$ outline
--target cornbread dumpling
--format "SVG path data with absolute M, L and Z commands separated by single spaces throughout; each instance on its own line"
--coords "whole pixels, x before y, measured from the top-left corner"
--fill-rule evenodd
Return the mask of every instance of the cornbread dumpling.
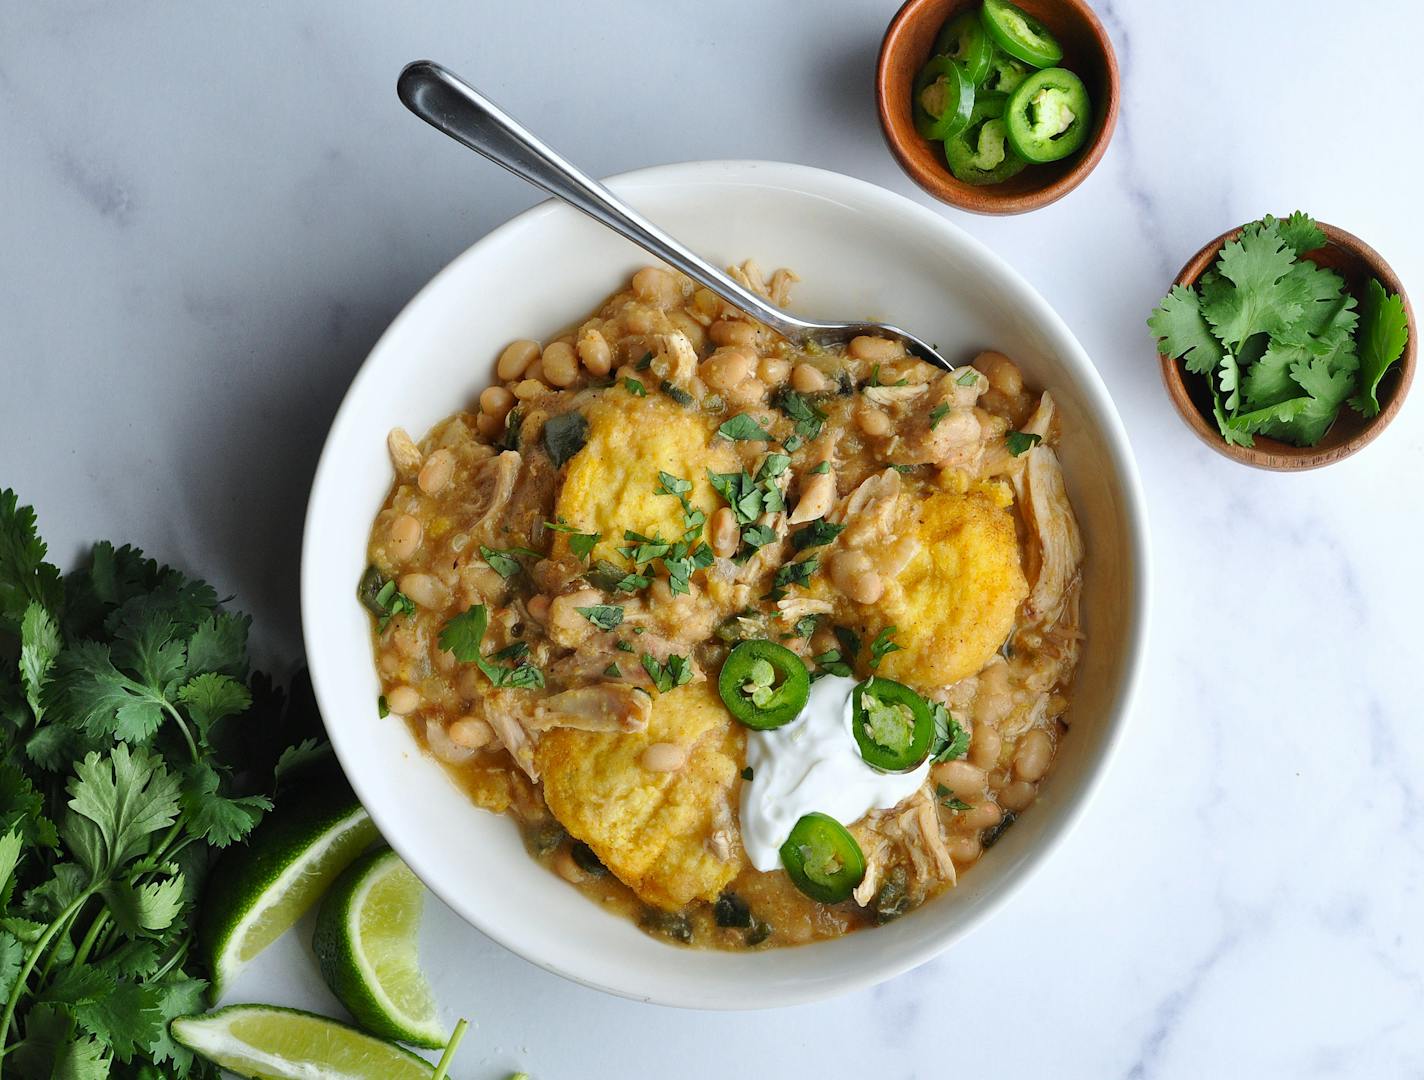
M 708 470 L 726 472 L 740 467 L 727 441 L 713 438 L 715 426 L 707 414 L 690 411 L 661 396 L 636 397 L 620 388 L 603 396 L 587 408 L 588 431 L 585 446 L 568 462 L 567 473 L 555 505 L 555 513 L 566 523 L 582 532 L 602 534 L 592 557 L 626 564 L 616 548 L 626 545 L 625 529 L 675 542 L 684 534 L 683 509 L 675 496 L 657 493 L 660 470 L 694 484 L 688 501 L 709 517 L 720 503 L 706 476 Z
M 1016 611 L 1028 593 L 1008 492 L 1000 485 L 986 483 L 963 495 L 939 492 L 907 503 L 902 528 L 917 538 L 919 550 L 889 583 L 881 601 L 865 613 L 868 639 L 889 625 L 897 628 L 894 639 L 903 649 L 884 656 L 878 673 L 921 688 L 946 686 L 979 671 L 998 649 L 1014 626 Z
M 676 909 L 695 899 L 714 900 L 742 867 L 743 856 L 733 812 L 744 754 L 745 732 L 731 718 L 710 682 L 698 681 L 655 696 L 647 731 L 630 734 L 586 732 L 562 727 L 543 735 L 536 754 L 546 805 L 571 835 L 589 845 L 614 875 L 631 887 L 644 902 L 666 909 Z M 665 769 L 681 750 L 686 755 L 680 768 Z

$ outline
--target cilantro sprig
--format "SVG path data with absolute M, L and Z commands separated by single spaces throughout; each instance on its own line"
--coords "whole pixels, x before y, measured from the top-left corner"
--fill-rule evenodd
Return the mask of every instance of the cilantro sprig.
M 128 548 L 99 543 L 83 567 L 65 577 L 46 559 L 33 512 L 9 490 L 0 492 L 0 789 L 0 1059 L 8 1076 L 209 1076 L 166 1031 L 169 1018 L 203 1009 L 206 985 L 195 959 L 194 923 L 208 868 L 219 849 L 242 843 L 272 805 L 284 777 L 326 751 L 313 712 L 287 708 L 286 697 L 248 667 L 248 618 L 224 609 L 213 589 Z M 398 594 L 393 585 L 383 602 L 390 617 Z M 369 601 L 385 586 L 372 580 Z
M 1363 309 L 1340 275 L 1301 256 L 1326 244 L 1326 236 L 1309 216 L 1298 211 L 1282 221 L 1270 216 L 1245 226 L 1239 237 L 1225 244 L 1216 263 L 1193 287 L 1174 286 L 1147 321 L 1164 355 L 1182 359 L 1187 372 L 1207 379 L 1217 424 L 1226 442 L 1250 447 L 1257 433 L 1302 446 L 1314 446 L 1325 436 L 1347 401 L 1365 417 L 1379 413 L 1379 382 L 1406 349 L 1409 331 L 1401 297 L 1388 295 L 1377 278 L 1367 282 Z

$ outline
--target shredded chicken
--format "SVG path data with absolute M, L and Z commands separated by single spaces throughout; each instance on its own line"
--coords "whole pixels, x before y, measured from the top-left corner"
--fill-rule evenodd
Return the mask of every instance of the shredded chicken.
M 539 776 L 534 757 L 536 741 L 524 724 L 520 715 L 523 711 L 519 706 L 519 691 L 505 691 L 495 690 L 480 700 L 480 711 L 483 717 L 491 726 L 500 743 L 523 772 L 533 781 L 538 781 Z
M 487 542 L 492 539 L 513 491 L 521 467 L 521 455 L 511 450 L 503 452 L 481 465 L 475 477 L 474 486 L 488 485 L 488 500 L 469 532 Z
M 1031 592 L 1023 607 L 1025 621 L 1052 625 L 1060 620 L 1068 595 L 1076 586 L 1083 556 L 1082 539 L 1066 491 L 1061 468 L 1056 454 L 1050 447 L 1040 444 L 1026 453 L 1024 467 L 1013 476 L 1019 502 L 1032 527 L 1037 550 L 1036 571 L 1031 578 Z
M 847 526 L 841 540 L 847 547 L 858 547 L 874 541 L 887 539 L 892 532 L 897 502 L 902 486 L 900 472 L 888 468 L 867 478 L 842 499 L 827 517 L 830 522 Z
M 619 683 L 608 682 L 568 690 L 542 700 L 537 704 L 527 725 L 530 730 L 540 731 L 555 727 L 567 727 L 588 731 L 614 731 L 627 733 L 645 730 L 651 713 L 651 699 L 648 694 L 637 688 Z
M 924 394 L 930 389 L 929 385 L 924 383 L 915 385 L 867 387 L 862 393 L 864 398 L 880 405 L 889 406 L 910 401 Z
M 670 383 L 687 390 L 700 389 L 702 385 L 697 378 L 698 354 L 686 336 L 680 330 L 654 336 L 656 355 L 652 363 L 652 370 Z

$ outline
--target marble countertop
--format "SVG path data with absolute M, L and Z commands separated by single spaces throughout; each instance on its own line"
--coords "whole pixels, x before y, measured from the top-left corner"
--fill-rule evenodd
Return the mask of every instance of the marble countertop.
M 539 1080 L 726 1076 L 1397 1077 L 1424 1075 L 1424 732 L 1414 688 L 1422 660 L 1424 402 L 1413 402 L 1367 452 L 1320 473 L 1256 474 L 1207 451 L 1176 418 L 1161 387 L 1144 319 L 1180 264 L 1209 236 L 1263 213 L 1304 208 L 1376 244 L 1408 285 L 1424 282 L 1424 227 L 1412 175 L 1424 161 L 1412 126 L 1420 13 L 1414 0 L 1369 3 L 1098 0 L 1122 62 L 1125 100 L 1116 138 L 1095 175 L 1060 204 L 1000 221 L 936 208 L 1006 256 L 1061 313 L 1098 364 L 1130 430 L 1149 496 L 1157 570 L 1151 655 L 1133 731 L 1099 800 L 1038 877 L 989 924 L 940 958 L 875 990 L 815 1006 L 745 1016 L 701 1014 L 636 1005 L 566 983 L 509 954 L 432 902 L 423 946 L 445 1009 L 475 1021 L 455 1075 L 494 1080 L 519 1066 Z M 403 62 L 429 54 L 463 73 L 596 175 L 681 159 L 778 158 L 850 173 L 927 203 L 884 152 L 875 119 L 870 75 L 892 2 L 455 3 L 136 4 L 0 1 L 0 399 L 0 479 L 34 504 L 58 558 L 71 562 L 94 537 L 122 538 L 210 578 L 256 618 L 263 663 L 288 668 L 298 659 L 297 563 L 304 499 L 327 424 L 361 358 L 408 297 L 456 253 L 537 198 L 533 190 L 436 136 L 397 105 L 393 81 Z M 241 983 L 238 994 L 333 1010 L 303 943 L 289 934 Z

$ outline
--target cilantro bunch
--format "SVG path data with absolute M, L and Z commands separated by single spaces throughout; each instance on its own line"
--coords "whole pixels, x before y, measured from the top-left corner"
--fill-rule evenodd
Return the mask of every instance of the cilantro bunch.
M 1338 274 L 1301 257 L 1325 245 L 1325 236 L 1310 217 L 1298 211 L 1283 221 L 1269 216 L 1245 226 L 1239 238 L 1225 245 L 1217 262 L 1194 287 L 1174 286 L 1148 320 L 1164 355 L 1184 360 L 1187 371 L 1205 377 L 1210 385 L 1216 422 L 1226 442 L 1250 447 L 1259 433 L 1300 446 L 1314 446 L 1324 437 L 1346 402 L 1367 418 L 1380 412 L 1377 389 L 1384 374 L 1403 352 L 1409 333 L 1401 297 L 1387 294 L 1377 278 L 1368 282 L 1363 310 Z
M 192 955 L 196 905 L 215 851 L 242 841 L 271 805 L 281 773 L 322 752 L 316 738 L 289 747 L 282 737 L 285 699 L 262 677 L 248 672 L 248 618 L 223 610 L 212 587 L 148 559 L 134 548 L 98 543 L 87 566 L 65 578 L 46 559 L 33 512 L 6 489 L 0 492 L 0 1003 L 0 1078 L 216 1077 L 215 1070 L 169 1038 L 168 1020 L 202 1009 L 206 983 Z

